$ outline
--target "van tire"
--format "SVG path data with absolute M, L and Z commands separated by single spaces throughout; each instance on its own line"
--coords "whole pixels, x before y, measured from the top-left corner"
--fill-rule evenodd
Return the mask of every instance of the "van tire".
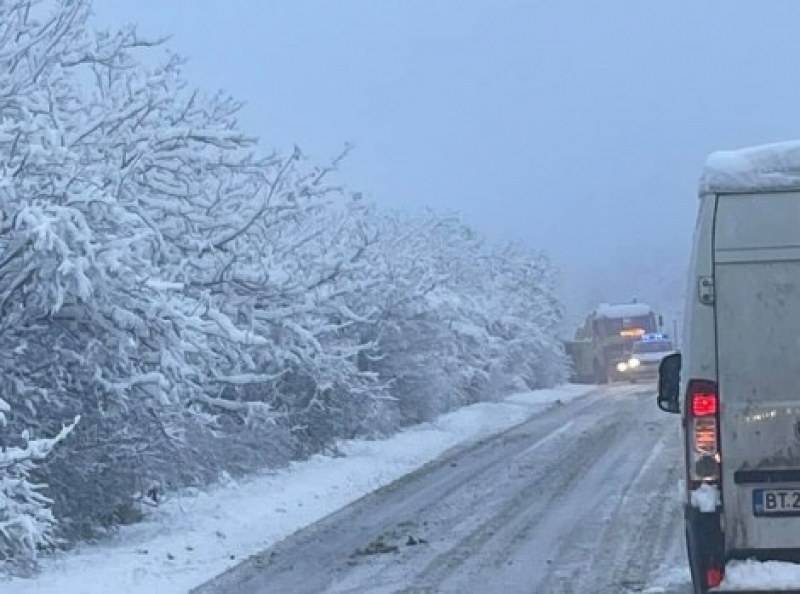
M 715 566 L 724 567 L 725 563 L 724 546 L 724 537 L 720 528 L 720 513 L 702 513 L 692 507 L 687 506 L 686 513 L 686 538 L 687 552 L 693 585 L 695 594 L 707 594 L 709 590 L 706 580 L 706 572 L 709 567 Z

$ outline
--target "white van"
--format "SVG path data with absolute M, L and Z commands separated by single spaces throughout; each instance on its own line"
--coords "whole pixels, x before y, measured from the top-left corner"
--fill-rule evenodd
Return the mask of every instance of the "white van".
M 700 202 L 691 258 L 682 352 L 665 358 L 660 367 L 658 406 L 682 415 L 686 462 L 685 521 L 689 561 L 696 592 L 706 592 L 720 584 L 728 559 L 749 558 L 800 561 L 800 141 L 710 155 L 700 189 Z

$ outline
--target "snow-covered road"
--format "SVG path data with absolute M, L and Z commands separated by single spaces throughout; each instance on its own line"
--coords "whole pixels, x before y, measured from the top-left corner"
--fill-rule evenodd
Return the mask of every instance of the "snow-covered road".
M 611 386 L 550 410 L 500 434 L 462 446 L 413 473 L 301 531 L 196 590 L 196 594 L 454 592 L 585 593 L 664 592 L 677 594 L 691 591 L 683 550 L 682 519 L 677 496 L 679 473 L 678 418 L 657 411 L 651 386 Z

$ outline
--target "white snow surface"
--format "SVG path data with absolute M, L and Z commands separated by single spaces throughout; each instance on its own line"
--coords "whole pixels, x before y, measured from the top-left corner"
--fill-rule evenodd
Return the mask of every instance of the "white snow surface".
M 700 184 L 701 192 L 751 191 L 763 189 L 800 188 L 800 140 L 756 146 L 737 150 L 717 151 L 708 156 Z
M 704 484 L 697 489 L 691 492 L 691 505 L 704 513 L 711 513 L 715 511 L 721 500 L 719 491 L 717 487 L 712 485 Z
M 691 574 L 688 565 L 684 564 L 678 567 L 663 567 L 656 573 L 654 582 L 643 590 L 641 594 L 664 594 L 668 592 L 675 592 L 677 587 L 681 587 L 691 582 Z
M 183 492 L 158 508 L 143 523 L 123 528 L 111 542 L 86 546 L 44 561 L 41 574 L 35 578 L 0 581 L 0 593 L 29 594 L 139 594 L 147 591 L 162 594 L 182 594 L 291 534 L 435 459 L 451 447 L 502 431 L 544 410 L 558 401 L 565 402 L 587 394 L 592 386 L 568 386 L 513 395 L 500 402 L 479 403 L 439 417 L 436 421 L 413 426 L 383 441 L 355 440 L 340 442 L 339 447 L 346 457 L 315 456 L 281 471 L 263 474 L 238 482 L 231 481 L 207 491 L 191 490 Z
M 768 591 L 783 590 L 798 591 L 800 587 L 800 565 L 792 563 L 770 561 L 770 562 L 749 561 L 732 561 L 727 564 L 724 579 L 719 589 L 730 591 Z
M 629 304 L 619 304 L 615 305 L 607 304 L 602 304 L 596 309 L 595 314 L 597 317 L 617 319 L 615 318 L 634 317 L 648 315 L 652 310 L 649 305 L 642 303 L 631 303 Z

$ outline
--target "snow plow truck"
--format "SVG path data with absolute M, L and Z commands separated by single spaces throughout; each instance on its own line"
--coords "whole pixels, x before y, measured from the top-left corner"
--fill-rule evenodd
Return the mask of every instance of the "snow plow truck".
M 583 325 L 577 329 L 574 340 L 565 341 L 565 349 L 572 362 L 572 381 L 578 383 L 589 383 L 604 384 L 622 378 L 619 366 L 628 360 L 634 343 L 645 335 L 656 333 L 663 324 L 662 316 L 657 316 L 648 304 L 634 302 L 626 304 L 601 304 L 588 315 Z

